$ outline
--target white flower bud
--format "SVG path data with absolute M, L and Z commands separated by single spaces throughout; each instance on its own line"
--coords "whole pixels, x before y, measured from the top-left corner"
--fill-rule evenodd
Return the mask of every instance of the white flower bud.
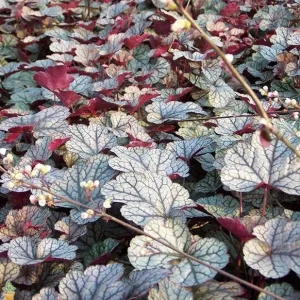
M 82 212 L 81 215 L 81 216 L 82 219 L 86 219 L 90 216 L 86 213 L 88 212 Z
M 299 112 L 294 112 L 293 114 L 292 112 L 292 117 L 296 120 L 300 119 L 299 118 Z
M 103 206 L 103 207 L 107 209 L 110 208 L 111 208 L 111 203 L 112 201 L 108 198 L 104 201 Z
M 35 169 L 31 172 L 30 176 L 33 177 L 38 177 L 39 175 L 39 170 Z
M 85 188 L 89 190 L 93 190 L 94 188 L 94 182 L 92 180 L 88 180 L 88 181 Z
M 294 99 L 292 99 L 290 103 L 292 106 L 297 106 L 297 101 Z
M 290 98 L 286 98 L 285 100 L 285 104 L 288 105 L 291 103 L 291 99 Z
M 35 205 L 38 201 L 38 197 L 34 195 L 31 195 L 29 198 L 29 199 L 31 203 L 31 204 Z
M 38 198 L 38 202 L 40 206 L 45 206 L 46 204 L 46 197 L 43 195 L 39 195 Z
M 94 181 L 94 188 L 98 188 L 100 184 L 99 180 L 95 180 L 97 181 Z
M 88 214 L 89 218 L 90 218 L 94 217 L 95 213 L 92 209 L 89 209 L 85 212 Z
M 35 165 L 34 169 L 39 171 L 45 166 L 43 164 L 39 163 Z
M 3 158 L 3 163 L 7 164 L 11 164 L 13 162 L 14 158 L 12 154 L 8 153 L 4 159 Z
M 24 175 L 23 174 L 19 172 L 20 173 L 16 173 L 14 177 L 16 180 L 20 180 L 24 178 Z
M 267 94 L 265 90 L 263 89 L 259 89 L 259 91 L 262 96 L 266 96 Z
M 80 187 L 82 188 L 86 188 L 87 184 L 85 181 L 81 181 L 83 182 L 80 182 Z
M 160 0 L 160 1 L 163 5 L 164 3 L 165 9 L 170 10 L 176 10 L 177 8 L 177 6 L 175 2 L 171 0 Z
M 3 148 L 0 148 L 0 153 L 3 157 L 6 153 L 7 149 Z
M 266 92 L 268 92 L 268 86 L 263 86 L 263 90 Z
M 191 28 L 191 24 L 188 20 L 184 19 L 177 19 L 171 26 L 171 30 L 174 32 L 179 32 L 185 29 L 189 29 Z
M 234 56 L 231 54 L 227 54 L 225 55 L 227 59 L 231 64 L 233 62 Z
M 81 214 L 81 218 L 84 219 L 88 219 L 94 217 L 95 213 L 92 209 L 88 209 L 86 212 L 82 212 Z
M 273 94 L 274 97 L 278 97 L 279 95 L 278 91 L 274 91 Z
M 31 174 L 32 170 L 32 167 L 30 165 L 26 165 L 24 169 L 27 174 Z
M 49 171 L 50 173 L 51 167 L 50 165 L 43 165 L 43 166 L 40 170 L 40 172 L 44 175 L 48 173 Z
M 7 183 L 7 187 L 8 189 L 12 189 L 16 186 L 14 182 L 12 181 L 11 181 Z

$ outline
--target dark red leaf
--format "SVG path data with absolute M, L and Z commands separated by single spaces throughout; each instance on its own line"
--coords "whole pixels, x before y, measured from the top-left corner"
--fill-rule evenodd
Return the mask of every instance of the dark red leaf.
M 55 91 L 62 90 L 68 88 L 70 84 L 75 78 L 67 73 L 68 68 L 64 65 L 60 65 L 58 66 L 54 66 L 48 67 L 45 71 L 41 71 L 34 75 L 34 79 L 37 83 L 38 84 L 45 88 L 46 88 L 51 91 Z
M 106 96 L 110 96 L 111 93 L 116 90 L 122 85 L 125 80 L 131 76 L 131 72 L 126 72 L 117 76 L 116 80 L 116 84 L 110 88 L 108 89 L 101 89 L 101 94 L 105 95 Z
M 132 49 L 136 48 L 139 45 L 146 39 L 148 38 L 150 34 L 144 34 L 140 35 L 134 35 L 129 37 L 124 40 L 124 44 L 127 48 Z
M 255 236 L 248 232 L 244 225 L 241 222 L 239 218 L 220 217 L 216 219 L 220 224 L 221 226 L 225 228 L 232 234 L 241 242 L 243 243 L 255 237 Z
M 55 94 L 66 107 L 70 108 L 76 101 L 80 99 L 80 95 L 79 95 L 73 91 L 57 91 L 59 92 L 55 92 Z
M 170 132 L 174 131 L 175 127 L 174 125 L 152 125 L 147 128 L 150 133 L 151 131 L 151 134 L 154 134 L 156 132 Z
M 228 17 L 232 16 L 233 14 L 239 11 L 239 7 L 237 3 L 235 2 L 231 2 L 227 4 L 224 8 L 219 11 L 220 15 Z
M 166 35 L 170 33 L 171 29 L 171 26 L 172 22 L 168 21 L 169 20 L 163 21 L 154 20 L 153 23 L 155 33 L 158 34 Z
M 67 3 L 61 2 L 57 2 L 56 6 L 57 5 L 60 6 L 63 10 L 67 10 L 77 8 L 77 7 L 80 2 L 80 0 L 76 1 L 71 1 Z
M 169 94 L 167 102 L 174 101 L 176 101 L 183 97 L 185 95 L 189 93 L 193 88 L 194 87 L 187 87 L 189 88 L 184 88 L 182 92 L 178 94 L 170 95 Z
M 29 191 L 25 192 L 9 192 L 8 195 L 8 199 L 9 203 L 13 206 L 14 209 L 21 209 L 21 208 L 29 203 L 29 198 L 31 194 L 31 192 Z
M 152 76 L 152 72 L 149 72 L 148 74 L 141 76 L 135 76 L 134 79 L 138 82 L 142 82 L 151 77 Z
M 19 59 L 24 62 L 30 63 L 29 57 L 26 53 L 26 52 L 21 49 L 18 48 L 17 51 L 18 51 Z
M 252 125 L 252 123 L 249 123 L 247 124 L 241 129 L 233 133 L 233 134 L 242 135 L 247 133 L 251 133 L 255 131 L 255 130 Z
M 102 255 L 97 258 L 96 258 L 93 260 L 92 261 L 89 265 L 89 266 L 100 265 L 106 265 L 111 259 L 113 255 L 112 253 L 106 253 Z
M 138 101 L 139 101 L 137 106 L 136 106 L 130 110 L 130 114 L 132 114 L 136 111 L 143 105 L 148 102 L 152 99 L 160 95 L 158 94 L 143 94 L 140 96 Z
M 94 117 L 98 116 L 100 112 L 109 110 L 116 109 L 118 106 L 112 103 L 107 102 L 102 99 L 99 96 L 98 98 L 94 98 L 89 100 L 89 104 L 80 108 L 73 113 L 72 112 L 71 117 L 79 116 L 83 117 L 85 116 L 90 117 L 90 116 Z
M 63 138 L 61 139 L 56 139 L 50 142 L 48 146 L 48 148 L 50 151 L 54 151 L 69 140 L 71 138 Z
M 19 126 L 11 128 L 8 131 L 8 135 L 7 133 L 6 137 L 2 140 L 8 143 L 13 143 L 22 133 L 27 132 L 31 132 L 33 130 L 33 126 L 28 125 L 26 126 Z
M 235 55 L 238 54 L 247 48 L 247 45 L 243 44 L 234 44 L 236 45 L 232 45 L 227 48 L 226 53 L 229 54 Z
M 83 28 L 87 30 L 93 31 L 94 30 L 97 23 L 97 22 L 98 21 L 94 20 L 88 23 L 80 22 L 78 25 Z
M 155 49 L 155 53 L 154 51 L 153 57 L 159 57 L 163 54 L 167 52 L 170 47 L 170 45 L 162 45 Z
M 132 147 L 136 147 L 151 148 L 153 146 L 153 142 L 145 142 L 137 140 L 134 140 L 130 142 L 129 143 L 126 147 L 128 148 Z

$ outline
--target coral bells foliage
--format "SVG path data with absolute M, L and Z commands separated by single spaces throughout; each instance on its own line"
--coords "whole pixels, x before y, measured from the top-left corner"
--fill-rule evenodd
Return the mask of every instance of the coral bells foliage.
M 0 234 L 0 292 L 3 299 L 14 294 L 15 299 L 99 299 L 103 300 L 146 299 L 272 299 L 224 276 L 216 276 L 219 269 L 252 283 L 284 299 L 299 299 L 296 282 L 300 273 L 300 223 L 299 202 L 300 162 L 296 155 L 279 140 L 267 138 L 263 130 L 268 123 L 259 117 L 257 105 L 246 93 L 227 66 L 180 12 L 180 4 L 184 6 L 213 42 L 225 52 L 227 60 L 243 75 L 258 97 L 274 126 L 296 149 L 300 150 L 300 126 L 299 1 L 228 1 L 224 0 L 175 2 L 170 0 L 42 1 L 17 2 L 2 0 L 0 7 L 0 155 L 1 171 Z
M 55 66 L 50 66 L 45 69 L 45 71 L 40 71 L 36 73 L 33 77 L 37 84 L 53 92 L 53 91 L 57 91 L 66 89 L 69 87 L 70 83 L 74 81 L 74 77 L 71 75 L 67 74 L 67 67 L 64 65 L 59 65 Z

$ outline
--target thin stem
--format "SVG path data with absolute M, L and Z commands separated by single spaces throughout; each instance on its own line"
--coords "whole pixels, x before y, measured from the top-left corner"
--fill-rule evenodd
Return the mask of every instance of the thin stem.
M 169 248 L 175 251 L 180 254 L 184 257 L 194 261 L 213 270 L 218 273 L 239 283 L 255 290 L 273 297 L 279 300 L 285 300 L 285 299 L 261 288 L 254 285 L 233 275 L 215 267 L 206 262 L 192 256 L 184 252 L 172 245 L 167 242 L 158 239 L 150 234 L 147 233 L 142 230 L 131 225 L 101 210 L 93 209 L 98 216 L 103 218 L 107 220 L 110 220 L 131 230 L 139 234 L 144 235 Z M 19 182 L 28 187 L 35 189 L 39 189 L 53 195 L 54 196 L 61 199 L 66 202 L 89 209 L 90 207 L 79 202 L 57 194 L 46 188 L 38 186 L 34 184 L 24 182 L 24 181 L 20 180 Z M 3 170 L 7 171 L 1 167 Z
M 261 214 L 263 218 L 264 217 L 267 203 L 268 197 L 268 192 L 269 192 L 268 188 L 265 188 L 264 192 L 263 203 Z
M 138 233 L 146 236 L 175 251 L 185 257 L 209 268 L 220 274 L 237 282 L 241 284 L 251 288 L 255 290 L 266 294 L 275 298 L 276 299 L 281 300 L 285 300 L 285 299 L 261 288 L 254 285 L 233 275 L 215 267 L 204 261 L 202 261 L 184 252 L 170 244 L 164 241 L 160 240 L 159 240 L 155 237 L 131 225 L 112 216 L 102 212 L 102 216 L 109 219 Z
M 175 122 L 167 122 L 168 124 L 172 124 L 172 123 L 176 124 L 182 122 L 201 121 L 206 121 L 216 119 L 214 120 L 220 119 L 235 118 L 254 117 L 261 116 L 258 114 L 241 114 L 239 115 L 221 116 L 215 116 L 199 118 L 192 118 L 185 120 L 179 120 Z M 298 109 L 296 110 L 289 110 L 288 112 L 284 111 L 278 112 L 273 112 L 267 114 L 269 115 L 288 115 L 294 112 L 300 112 L 300 110 Z
M 250 283 L 222 270 L 215 267 L 204 261 L 199 260 L 199 259 L 184 252 L 172 245 L 167 242 L 158 239 L 150 234 L 147 233 L 142 230 L 131 225 L 111 215 L 107 214 L 104 210 L 98 209 L 93 209 L 93 210 L 98 216 L 103 218 L 107 220 L 110 220 L 131 230 L 139 234 L 144 235 L 169 248 L 175 251 L 180 254 L 184 257 L 194 261 L 211 269 L 218 273 L 239 283 L 255 290 L 273 297 L 278 300 L 285 300 L 285 299 L 272 293 L 272 292 L 267 291 L 262 288 Z M 24 186 L 28 187 L 32 189 L 38 189 L 46 192 L 66 202 L 89 209 L 92 209 L 88 205 L 83 204 L 77 201 L 64 196 L 59 195 L 47 188 L 30 183 L 26 182 L 22 180 L 17 181 Z M 0 170 L 5 173 L 9 174 L 11 173 L 0 165 Z
M 240 217 L 244 216 L 243 215 L 243 196 L 241 191 L 239 194 L 239 209 Z
M 240 83 L 245 90 L 251 97 L 255 103 L 259 114 L 265 121 L 265 130 L 267 135 L 270 140 L 271 138 L 270 131 L 277 137 L 276 138 L 280 140 L 300 158 L 300 151 L 298 150 L 280 133 L 278 131 L 272 124 L 268 115 L 264 109 L 259 99 L 255 93 L 245 80 L 227 58 L 225 53 L 220 49 L 218 47 L 196 22 L 193 18 L 182 5 L 178 0 L 174 0 L 178 7 L 180 12 L 185 16 L 187 20 L 191 22 L 191 23 L 197 30 L 201 35 L 204 40 L 212 47 L 221 58 L 234 76 Z

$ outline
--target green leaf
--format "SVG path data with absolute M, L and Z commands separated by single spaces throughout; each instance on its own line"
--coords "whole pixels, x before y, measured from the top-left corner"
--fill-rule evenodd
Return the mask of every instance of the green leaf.
M 109 238 L 107 239 L 106 239 L 102 242 L 95 243 L 90 250 L 86 253 L 85 253 L 83 257 L 84 261 L 84 265 L 87 266 L 95 259 L 103 255 L 112 251 L 119 243 L 118 241 L 110 238 Z
M 271 285 L 264 288 L 266 291 L 274 293 L 274 294 L 283 298 L 286 300 L 299 300 L 300 298 L 300 292 L 296 292 L 292 286 L 289 284 L 284 282 L 282 283 L 277 283 L 271 284 Z M 261 292 L 258 297 L 258 300 L 272 300 L 275 298 L 273 297 Z
M 206 283 L 200 285 L 197 289 L 195 295 L 195 299 L 208 300 L 216 299 L 221 300 L 232 300 L 236 299 L 235 297 L 242 295 L 244 292 L 244 290 L 238 283 L 234 282 L 219 282 L 212 280 L 211 281 L 207 281 Z
M 299 260 L 300 250 L 300 222 L 289 222 L 287 219 L 277 218 L 268 221 L 263 225 L 256 226 L 253 230 L 253 233 L 257 238 L 251 240 L 245 243 L 243 251 L 246 263 L 252 268 L 259 271 L 264 276 L 268 278 L 280 278 L 288 274 L 291 269 L 300 275 L 300 264 Z
M 184 257 L 180 255 L 175 251 L 145 236 L 137 236 L 131 240 L 130 246 L 128 250 L 128 256 L 133 266 L 139 270 L 160 267 L 169 269 L 173 272 L 168 278 L 173 282 L 182 286 L 191 286 L 200 284 L 212 278 L 216 275 L 215 271 L 192 260 Z M 178 219 L 170 219 L 164 220 L 159 219 L 150 221 L 145 227 L 144 231 L 159 240 L 163 240 L 174 247 L 191 255 L 217 268 L 222 268 L 226 266 L 229 258 L 227 254 L 227 249 L 225 244 L 213 238 L 207 238 L 201 239 L 197 238 L 193 241 L 188 229 L 184 223 Z
M 221 195 L 217 195 L 211 197 L 201 198 L 195 201 L 200 205 L 205 208 L 204 209 L 215 217 L 232 217 L 239 216 L 239 201 L 234 198 L 230 196 L 226 196 L 224 197 Z
M 165 219 L 174 216 L 186 219 L 184 207 L 191 207 L 196 205 L 189 197 L 189 193 L 180 185 L 171 181 L 168 177 L 145 171 L 144 173 L 125 173 L 118 176 L 116 180 L 112 180 L 103 186 L 102 193 L 113 202 L 119 202 L 127 204 L 121 207 L 121 213 L 126 219 L 131 220 L 137 224 L 143 226 L 153 219 Z

